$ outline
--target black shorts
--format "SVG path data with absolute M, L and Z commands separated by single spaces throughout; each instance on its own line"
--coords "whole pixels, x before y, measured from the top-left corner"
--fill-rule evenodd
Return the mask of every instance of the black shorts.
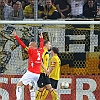
M 48 84 L 51 84 L 49 77 L 46 75 L 44 74 L 46 73 L 41 73 L 38 81 L 37 84 L 39 88 L 42 88 Z
M 55 80 L 51 78 L 50 79 L 50 83 L 51 81 L 52 88 L 57 89 L 58 81 L 59 80 Z

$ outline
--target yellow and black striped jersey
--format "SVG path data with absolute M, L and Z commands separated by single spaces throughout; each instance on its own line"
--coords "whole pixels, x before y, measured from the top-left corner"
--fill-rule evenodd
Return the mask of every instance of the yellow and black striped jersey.
M 42 61 L 44 65 L 45 68 L 48 69 L 49 59 L 49 55 L 48 51 L 44 46 L 44 51 L 42 55 Z M 41 67 L 41 73 L 45 73 L 44 69 Z
M 57 54 L 53 56 L 50 61 L 50 67 L 54 67 L 54 68 L 51 73 L 50 72 L 49 78 L 51 78 L 55 80 L 59 80 L 60 78 L 60 69 L 61 61 Z

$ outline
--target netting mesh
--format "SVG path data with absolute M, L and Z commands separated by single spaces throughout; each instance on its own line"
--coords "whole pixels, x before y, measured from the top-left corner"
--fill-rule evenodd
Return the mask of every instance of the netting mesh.
M 11 34 L 12 30 L 15 28 L 19 36 L 23 41 L 26 45 L 28 45 L 31 39 L 35 38 L 38 44 L 38 35 L 41 31 L 42 32 L 44 37 L 46 40 L 50 40 L 52 46 L 57 46 L 59 49 L 59 56 L 61 60 L 61 71 L 60 73 L 61 77 L 59 82 L 58 85 L 57 91 L 59 95 L 60 100 L 99 100 L 100 90 L 100 84 L 99 86 L 100 80 L 100 51 L 100 25 L 85 25 L 81 24 L 76 25 L 76 24 L 72 25 L 70 24 L 66 25 L 48 24 L 49 25 L 42 24 L 36 25 L 38 24 L 22 24 L 24 25 L 19 24 L 15 24 L 11 25 L 12 24 L 7 24 L 5 25 L 0 25 L 0 99 L 5 100 L 15 100 L 15 93 L 16 85 L 19 80 L 24 73 L 26 72 L 27 68 L 27 58 L 28 58 L 27 54 L 16 41 Z M 28 87 L 25 86 L 25 89 L 23 89 L 22 100 L 30 100 Z M 50 95 L 47 96 L 46 100 L 52 100 Z M 66 81 L 69 85 L 67 88 L 66 85 Z M 64 82 L 64 86 L 62 85 Z M 13 93 L 11 92 L 14 91 Z
M 16 30 L 19 36 L 25 43 L 28 47 L 29 41 L 33 38 L 35 38 L 37 41 L 38 43 L 38 36 L 36 36 L 41 32 L 43 32 L 44 38 L 50 40 L 52 46 L 56 46 L 58 47 L 60 52 L 59 55 L 59 56 L 62 61 L 61 74 L 77 74 L 83 74 L 81 75 L 88 74 L 99 74 L 100 72 L 98 65 L 99 67 L 100 45 L 100 25 L 58 25 L 40 25 L 42 24 L 36 25 L 27 24 L 25 25 L 1 25 L 0 34 L 0 49 L 1 56 L 0 61 L 1 71 L 2 73 L 2 68 L 6 68 L 8 70 L 4 71 L 4 73 L 15 74 L 24 74 L 27 68 L 27 55 L 24 50 L 20 47 L 16 41 L 12 36 L 11 33 L 14 27 Z M 34 29 L 37 30 L 37 33 L 35 33 Z
M 30 38 L 35 38 L 38 43 L 38 35 L 41 31 L 43 34 L 45 39 L 50 40 L 52 46 L 56 46 L 58 47 L 60 52 L 59 55 L 60 58 L 62 63 L 61 72 L 61 74 L 65 75 L 70 74 L 82 75 L 91 74 L 100 74 L 99 66 L 100 58 L 99 60 L 100 52 L 100 25 L 81 25 L 83 24 L 77 25 L 73 25 L 67 24 L 69 25 L 63 25 L 41 24 L 33 24 L 15 25 L 10 25 L 5 24 L 7 25 L 1 25 L 0 30 L 0 55 L 1 53 L 0 60 L 0 71 L 8 74 L 24 74 L 27 68 L 27 54 L 19 45 L 16 41 L 11 34 L 12 30 L 15 28 L 19 36 L 28 47 L 29 41 L 32 39 Z M 4 72 L 3 70 L 4 68 Z
M 25 73 L 25 72 L 27 68 L 27 58 L 28 58 L 26 53 L 19 45 L 16 41 L 11 35 L 12 29 L 13 27 L 17 29 L 16 30 L 19 36 L 28 47 L 29 41 L 32 39 L 30 38 L 35 38 L 37 41 L 38 43 L 38 36 L 37 39 L 35 35 L 39 35 L 38 34 L 40 31 L 43 32 L 44 37 L 45 39 L 49 39 L 51 41 L 52 45 L 52 46 L 56 46 L 58 47 L 59 45 L 59 50 L 63 52 L 65 52 L 65 48 L 64 46 L 65 42 L 64 38 L 65 36 L 64 32 L 65 34 L 65 29 L 52 28 L 52 24 L 51 26 L 42 26 L 41 28 L 41 25 L 36 26 L 32 25 L 33 26 L 27 25 L 4 25 L 3 27 L 3 24 L 0 30 L 0 35 L 1 33 L 0 37 L 1 43 L 0 41 L 1 45 L 1 51 L 2 57 L 1 55 L 1 60 L 0 60 L 2 65 L 0 66 L 8 69 L 6 71 L 5 73 L 14 74 L 21 74 Z M 34 30 L 37 30 L 37 34 L 34 33 Z

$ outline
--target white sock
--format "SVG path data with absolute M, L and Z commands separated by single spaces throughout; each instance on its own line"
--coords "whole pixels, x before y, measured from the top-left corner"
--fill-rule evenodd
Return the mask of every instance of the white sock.
M 22 87 L 21 86 L 17 86 L 16 91 L 16 96 L 17 100 L 21 100 L 20 99 L 22 92 Z
M 31 91 L 30 89 L 30 96 L 31 100 L 35 100 L 35 92 L 33 88 Z

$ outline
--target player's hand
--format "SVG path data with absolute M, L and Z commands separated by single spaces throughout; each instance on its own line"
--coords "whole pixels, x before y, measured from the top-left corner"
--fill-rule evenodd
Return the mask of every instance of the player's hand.
M 43 38 L 43 34 L 41 33 L 40 32 L 39 38 Z
M 44 68 L 45 74 L 45 75 L 49 76 L 50 72 L 49 70 L 45 69 Z
M 50 71 L 48 69 L 46 72 L 47 77 L 48 76 L 50 75 Z
M 15 30 L 14 29 L 12 33 L 15 37 L 17 34 Z

